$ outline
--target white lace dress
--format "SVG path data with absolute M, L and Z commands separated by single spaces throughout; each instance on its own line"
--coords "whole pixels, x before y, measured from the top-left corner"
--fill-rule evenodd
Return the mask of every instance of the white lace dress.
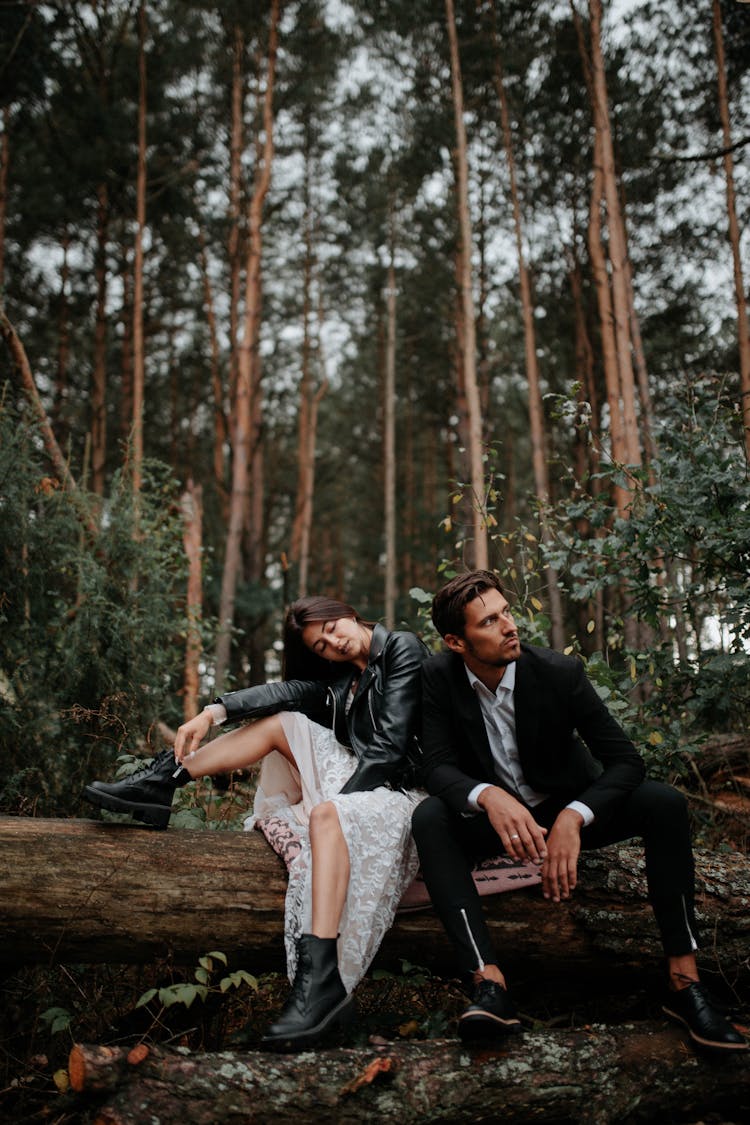
M 244 824 L 251 829 L 257 819 L 275 815 L 287 820 L 302 842 L 301 852 L 290 866 L 285 911 L 285 942 L 288 974 L 291 982 L 296 972 L 296 942 L 301 934 L 311 932 L 312 889 L 309 832 L 309 813 L 315 805 L 330 799 L 335 805 L 349 852 L 350 881 L 339 929 L 338 956 L 340 973 L 346 990 L 351 992 L 364 975 L 392 921 L 403 892 L 416 875 L 418 859 L 411 831 L 411 813 L 425 794 L 420 791 L 393 791 L 385 788 L 343 795 L 339 792 L 356 767 L 357 758 L 338 743 L 332 731 L 317 724 L 300 713 L 282 712 L 279 716 L 298 768 L 294 769 L 280 753 L 273 752 L 262 761 L 253 814 Z

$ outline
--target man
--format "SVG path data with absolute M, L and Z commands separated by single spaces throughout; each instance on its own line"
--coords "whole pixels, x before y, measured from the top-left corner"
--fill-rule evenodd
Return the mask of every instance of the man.
M 423 875 L 434 905 L 454 945 L 462 975 L 474 985 L 473 1001 L 458 1020 L 461 1038 L 471 1040 L 520 1031 L 520 1025 L 494 951 L 470 871 L 475 860 L 502 852 L 540 864 L 544 898 L 553 904 L 568 899 L 576 887 L 579 851 L 639 836 L 644 841 L 649 895 L 667 958 L 670 988 L 663 1012 L 686 1027 L 695 1044 L 726 1053 L 748 1049 L 747 1042 L 715 1006 L 699 980 L 695 956 L 694 869 L 686 802 L 674 788 L 645 779 L 643 760 L 586 678 L 581 660 L 522 643 L 498 578 L 486 570 L 454 577 L 433 599 L 432 618 L 449 651 L 429 658 L 423 666 L 423 747 L 428 798 L 416 808 L 412 821 Z

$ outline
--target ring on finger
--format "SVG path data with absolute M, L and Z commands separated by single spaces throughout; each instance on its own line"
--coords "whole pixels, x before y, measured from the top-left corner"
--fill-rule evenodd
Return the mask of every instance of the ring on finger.
M 520 838 L 519 834 L 512 834 L 510 837 L 511 840 L 517 839 L 521 839 Z

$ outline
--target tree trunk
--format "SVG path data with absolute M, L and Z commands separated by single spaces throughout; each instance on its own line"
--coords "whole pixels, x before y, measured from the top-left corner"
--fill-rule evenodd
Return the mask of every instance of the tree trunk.
M 132 475 L 133 489 L 136 497 L 140 491 L 142 482 L 143 448 L 143 413 L 145 370 L 143 331 L 144 258 L 143 241 L 146 218 L 146 63 L 145 54 L 146 20 L 145 1 L 141 0 L 138 13 L 138 64 L 139 86 L 138 123 L 138 152 L 136 194 L 136 228 L 133 270 L 134 281 L 133 294 L 133 416 L 132 439 Z
M 15 367 L 20 377 L 22 386 L 39 425 L 44 445 L 58 480 L 66 490 L 75 491 L 77 486 L 59 446 L 38 392 L 25 349 L 14 328 L 0 303 L 0 332 L 8 347 Z
M 122 337 L 120 364 L 120 422 L 119 427 L 120 437 L 123 447 L 127 447 L 131 435 L 133 411 L 133 278 L 128 247 L 122 247 L 122 304 L 120 314 Z
M 384 617 L 386 628 L 394 630 L 396 619 L 397 559 L 396 524 L 396 343 L 396 278 L 395 274 L 393 236 L 391 231 L 390 259 L 387 273 L 386 292 L 386 309 L 387 325 L 384 373 L 384 439 L 383 443 L 384 477 L 385 574 L 384 579 Z
M 685 1048 L 679 1032 L 660 1023 L 638 1023 L 618 1027 L 596 1024 L 581 1029 L 535 1030 L 502 1045 L 470 1053 L 455 1039 L 309 1051 L 301 1055 L 281 1056 L 260 1052 L 191 1054 L 166 1047 L 139 1045 L 132 1049 L 75 1044 L 68 1059 L 72 1090 L 100 1097 L 97 1121 L 103 1125 L 138 1125 L 141 1121 L 172 1121 L 179 1101 L 179 1119 L 187 1125 L 213 1125 L 218 1121 L 270 1123 L 397 1121 L 407 1123 L 501 1121 L 506 1125 L 524 1125 L 533 1122 L 603 1125 L 705 1118 L 737 1121 L 745 1118 L 750 1105 L 750 1068 L 726 1059 L 723 1067 L 700 1062 Z
M 2 108 L 2 134 L 0 134 L 0 293 L 4 293 L 4 270 L 8 180 L 8 173 L 10 150 L 9 134 L 10 118 L 10 110 L 7 105 Z
M 738 338 L 740 369 L 741 410 L 742 414 L 746 455 L 750 460 L 750 328 L 740 252 L 740 233 L 737 215 L 734 180 L 734 171 L 722 24 L 720 0 L 712 0 L 713 14 L 713 31 L 717 66 L 719 110 L 722 127 L 729 235 L 733 259 L 733 269 L 738 321 Z
M 107 441 L 106 413 L 107 403 L 107 310 L 108 288 L 107 250 L 109 219 L 109 201 L 106 183 L 100 183 L 97 188 L 96 250 L 95 264 L 96 302 L 91 399 L 91 436 L 92 490 L 99 496 L 104 496 Z
M 642 460 L 636 411 L 636 396 L 630 327 L 630 312 L 632 304 L 628 291 L 627 249 L 614 156 L 604 62 L 601 45 L 602 0 L 588 0 L 591 26 L 591 64 L 594 122 L 600 141 L 604 196 L 606 203 L 609 257 L 611 269 L 612 297 L 615 336 L 622 402 L 623 432 L 628 464 L 640 466 Z
M 248 248 L 243 335 L 238 354 L 237 384 L 232 423 L 232 478 L 226 546 L 219 607 L 219 631 L 216 649 L 215 670 L 215 689 L 221 692 L 229 668 L 232 631 L 237 587 L 240 573 L 242 536 L 250 504 L 251 468 L 261 452 L 253 447 L 254 431 L 257 427 L 257 408 L 260 389 L 257 377 L 257 342 L 260 320 L 262 225 L 264 202 L 269 187 L 273 154 L 273 100 L 279 13 L 279 0 L 273 0 L 270 16 L 267 77 L 263 107 L 264 144 L 253 194 L 248 209 L 249 244 Z
M 186 722 L 197 714 L 200 694 L 200 678 L 199 665 L 202 648 L 199 624 L 202 616 L 202 488 L 189 479 L 181 501 L 183 516 L 183 542 L 189 566 L 187 590 L 187 630 L 184 677 L 183 682 L 183 716 Z
M 462 355 L 463 381 L 467 401 L 469 424 L 470 481 L 472 494 L 473 528 L 473 565 L 484 570 L 488 567 L 488 536 L 486 519 L 482 419 L 476 364 L 476 331 L 474 301 L 472 289 L 472 235 L 468 193 L 468 171 L 467 144 L 464 118 L 462 81 L 453 0 L 445 0 L 446 20 L 450 49 L 451 73 L 457 150 L 456 155 L 458 203 L 462 256 L 461 284 L 460 288 L 463 314 L 464 344 Z
M 236 392 L 239 327 L 241 265 L 242 193 L 242 154 L 244 146 L 244 125 L 243 106 L 245 94 L 244 59 L 245 48 L 244 35 L 241 25 L 237 24 L 232 29 L 232 68 L 230 146 L 228 259 L 230 268 L 230 290 L 229 321 L 231 354 L 230 377 L 230 397 L 233 403 Z
M 540 504 L 541 539 L 548 546 L 551 540 L 546 512 L 550 496 L 543 403 L 535 337 L 533 299 L 523 243 L 523 228 L 510 123 L 509 109 L 496 33 L 495 9 L 493 0 L 491 29 L 494 58 L 494 83 L 500 107 L 503 139 L 509 175 L 519 275 L 525 349 L 525 360 L 528 388 L 528 405 L 532 452 L 532 464 L 536 494 Z M 552 567 L 547 567 L 546 574 L 550 615 L 552 647 L 561 652 L 565 646 L 565 633 L 562 604 L 557 573 Z
M 225 463 L 225 447 L 227 440 L 227 422 L 225 410 L 225 397 L 221 371 L 220 349 L 214 300 L 209 270 L 204 232 L 200 229 L 199 234 L 200 258 L 206 314 L 210 340 L 211 360 L 210 364 L 214 422 L 213 431 L 213 472 L 215 489 L 220 502 L 224 502 L 226 498 Z
M 284 866 L 259 832 L 171 830 L 165 833 L 82 820 L 52 820 L 0 817 L 0 884 L 3 888 L 3 908 L 0 920 L 0 963 L 11 967 L 26 962 L 142 962 L 166 955 L 192 964 L 209 949 L 220 950 L 256 973 L 283 963 L 282 925 L 286 879 Z M 544 901 L 539 886 L 484 897 L 490 931 L 508 969 L 517 976 L 539 971 L 582 974 L 616 973 L 619 966 L 660 962 L 660 944 L 646 895 L 642 849 L 619 845 L 582 855 L 579 885 L 571 902 L 555 906 Z M 750 868 L 744 855 L 697 852 L 699 924 L 706 937 L 702 960 L 729 976 L 747 971 L 747 950 L 750 939 Z M 400 913 L 377 958 L 378 965 L 395 965 L 402 957 L 455 975 L 454 959 L 441 925 L 430 910 Z
M 60 289 L 57 310 L 57 356 L 52 414 L 52 422 L 63 448 L 66 444 L 66 438 L 69 432 L 69 422 L 65 408 L 68 395 L 68 368 L 70 353 L 70 311 L 68 299 L 70 272 L 69 254 L 71 239 L 70 232 L 66 229 L 61 242 L 63 255 L 60 274 Z
M 319 404 L 328 387 L 322 338 L 323 316 L 321 291 L 318 287 L 318 307 L 317 358 L 321 376 L 320 383 L 316 391 L 313 373 L 313 335 L 312 328 L 314 267 L 315 263 L 314 242 L 314 228 L 315 224 L 310 187 L 309 153 L 306 153 L 306 248 L 303 281 L 303 323 L 302 372 L 299 391 L 298 424 L 298 468 L 297 491 L 289 557 L 298 567 L 297 596 L 306 596 L 308 592 L 315 481 L 315 460 L 318 412 Z

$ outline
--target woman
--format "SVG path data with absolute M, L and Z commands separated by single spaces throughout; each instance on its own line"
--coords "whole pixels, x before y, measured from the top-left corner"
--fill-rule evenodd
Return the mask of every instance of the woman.
M 401 788 L 414 778 L 420 696 L 420 667 L 428 652 L 416 636 L 364 622 L 350 605 L 324 597 L 307 597 L 291 605 L 284 626 L 284 681 L 227 693 L 179 728 L 173 751 L 164 751 L 149 767 L 114 785 L 98 782 L 86 787 L 85 797 L 102 808 L 128 813 L 159 828 L 167 825 L 174 790 L 196 778 L 239 769 L 262 761 L 252 821 L 273 813 L 287 820 L 304 841 L 301 853 L 291 866 L 285 913 L 285 941 L 292 994 L 263 1039 L 265 1045 L 283 1048 L 306 1046 L 351 1012 L 352 990 L 365 973 L 393 917 L 402 893 L 418 866 L 410 832 L 411 811 L 422 795 Z M 244 719 L 256 719 L 200 747 L 212 725 Z

